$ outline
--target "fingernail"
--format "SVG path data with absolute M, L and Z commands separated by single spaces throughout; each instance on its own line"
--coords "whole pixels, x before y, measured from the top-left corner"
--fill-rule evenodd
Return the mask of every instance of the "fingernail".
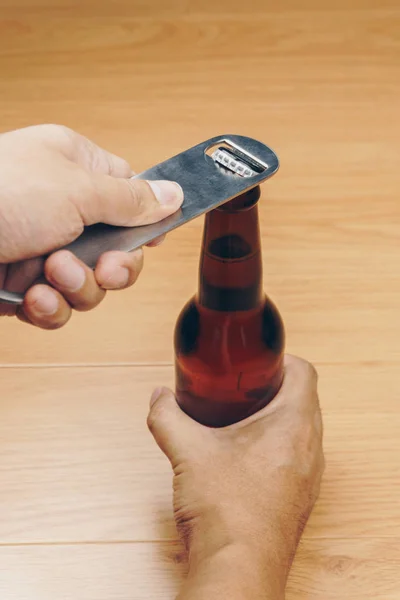
M 178 183 L 169 181 L 148 181 L 149 184 L 153 192 L 160 204 L 165 205 L 175 206 L 179 206 L 182 204 L 184 196 L 183 191 L 181 187 Z
M 57 296 L 49 289 L 44 289 L 38 294 L 36 299 L 32 307 L 35 313 L 39 315 L 45 315 L 49 316 L 54 314 L 57 312 L 59 305 Z
M 116 267 L 112 274 L 105 280 L 102 286 L 105 289 L 120 289 L 125 287 L 128 283 L 130 274 L 127 268 L 123 267 Z
M 163 392 L 163 388 L 162 387 L 158 387 L 160 388 L 156 388 L 153 392 L 150 401 L 150 408 L 152 408 L 156 401 L 159 399 Z
M 79 290 L 83 287 L 86 277 L 85 269 L 75 261 L 73 257 L 67 254 L 59 265 L 56 266 L 51 273 L 51 278 L 55 284 L 63 288 L 64 291 L 75 292 Z

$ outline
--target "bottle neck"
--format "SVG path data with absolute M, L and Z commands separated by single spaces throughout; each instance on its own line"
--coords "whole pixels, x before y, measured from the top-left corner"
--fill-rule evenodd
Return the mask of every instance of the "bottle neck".
M 257 205 L 260 195 L 260 188 L 258 187 L 207 214 L 205 219 L 199 277 L 199 290 L 198 299 L 200 304 L 210 309 L 229 312 L 236 311 L 250 310 L 260 305 L 263 299 L 261 246 Z

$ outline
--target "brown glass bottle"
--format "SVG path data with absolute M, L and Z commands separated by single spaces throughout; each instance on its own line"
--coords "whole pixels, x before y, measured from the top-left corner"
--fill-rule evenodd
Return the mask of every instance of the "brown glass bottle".
M 175 330 L 175 359 L 177 400 L 182 409 L 193 418 L 202 424 L 215 427 L 225 426 L 241 420 L 256 412 L 271 401 L 281 386 L 283 375 L 284 329 L 280 315 L 273 303 L 263 292 L 262 279 L 262 262 L 257 203 L 260 196 L 260 187 L 249 192 L 206 214 L 199 274 L 199 291 L 184 307 L 178 319 Z

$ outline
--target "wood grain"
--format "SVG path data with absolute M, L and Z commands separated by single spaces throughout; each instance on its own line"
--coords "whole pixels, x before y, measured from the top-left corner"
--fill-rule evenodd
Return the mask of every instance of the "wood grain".
M 126 367 L 71 368 L 1 368 L 2 389 L 0 431 L 2 450 L 0 457 L 0 543 L 120 542 L 177 539 L 171 508 L 172 502 L 171 470 L 168 463 L 156 446 L 146 427 L 149 397 L 154 386 L 173 384 L 173 370 L 169 367 Z M 375 536 L 400 537 L 400 465 L 397 458 L 400 454 L 398 392 L 388 386 L 388 402 L 379 404 L 379 396 L 386 381 L 395 381 L 399 364 L 381 366 L 328 365 L 319 367 L 322 409 L 325 417 L 325 443 L 327 469 L 320 499 L 306 532 L 306 538 L 332 538 L 352 536 L 360 539 Z M 354 377 L 355 369 L 363 382 L 363 397 L 353 404 L 347 400 L 349 392 L 357 400 L 359 384 Z M 334 389 L 333 381 L 340 382 Z
M 400 292 L 399 117 L 400 11 L 397 0 L 345 0 L 265 2 L 162 0 L 115 0 L 111 2 L 64 0 L 0 0 L 0 132 L 44 121 L 66 124 L 129 160 L 137 172 L 215 134 L 230 132 L 254 136 L 272 146 L 281 158 L 281 171 L 264 186 L 260 212 L 263 246 L 265 288 L 278 305 L 286 323 L 288 350 L 314 361 L 320 374 L 320 394 L 324 416 L 327 469 L 320 500 L 308 526 L 290 581 L 287 600 L 330 600 L 336 598 L 391 600 L 399 597 L 400 483 L 399 440 Z M 62 332 L 42 332 L 5 318 L 0 325 L 2 345 L 0 365 L 0 596 L 12 600 L 95 600 L 173 598 L 185 569 L 171 514 L 171 471 L 145 426 L 149 394 L 156 384 L 172 384 L 172 334 L 178 311 L 196 288 L 201 219 L 171 234 L 163 247 L 146 251 L 146 269 L 133 290 L 108 295 L 102 306 L 89 314 L 77 314 Z
M 186 573 L 186 564 L 180 546 L 176 542 L 129 544 L 0 547 L 0 592 L 4 598 L 17 598 L 21 600 L 52 600 L 56 598 L 73 598 L 79 600 L 138 600 L 173 598 L 179 588 L 180 579 Z M 288 586 L 287 600 L 333 600 L 348 597 L 354 600 L 365 600 L 367 590 L 373 591 L 373 597 L 379 600 L 397 600 L 399 587 L 400 543 L 399 538 L 389 540 L 382 538 L 360 542 L 356 540 L 308 540 L 301 545 Z

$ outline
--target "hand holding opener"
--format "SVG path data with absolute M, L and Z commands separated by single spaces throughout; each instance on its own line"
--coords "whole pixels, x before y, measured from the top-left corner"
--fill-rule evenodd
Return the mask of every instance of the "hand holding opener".
M 184 200 L 180 210 L 157 223 L 134 227 L 123 227 L 98 224 L 86 228 L 77 239 L 63 248 L 69 250 L 90 267 L 94 268 L 100 256 L 107 251 L 116 250 L 129 252 L 139 248 L 166 233 L 248 191 L 270 178 L 279 168 L 278 158 L 271 148 L 252 138 L 236 135 L 222 135 L 203 142 L 133 177 L 138 179 L 175 181 L 180 184 L 184 192 Z M 22 305 L 24 298 L 23 294 L 0 289 L 0 302 L 16 305 Z M 48 283 L 43 276 L 34 283 Z

